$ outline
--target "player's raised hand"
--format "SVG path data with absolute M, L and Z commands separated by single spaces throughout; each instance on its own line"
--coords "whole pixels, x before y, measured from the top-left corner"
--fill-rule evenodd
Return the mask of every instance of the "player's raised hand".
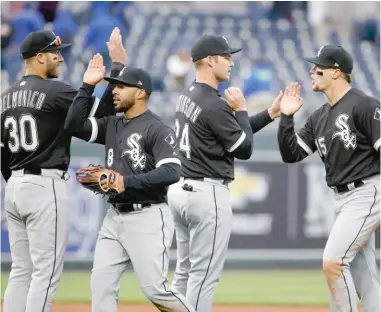
M 125 65 L 126 63 L 126 52 L 124 47 L 123 44 L 122 36 L 121 35 L 119 27 L 115 27 L 110 36 L 110 40 L 106 43 L 109 51 L 109 55 L 112 62 L 117 62 L 121 63 Z
M 228 104 L 232 109 L 234 111 L 247 111 L 247 104 L 244 96 L 242 92 L 239 88 L 235 87 L 230 87 L 225 90 L 225 94 Z
M 280 117 L 280 103 L 283 96 L 283 91 L 281 90 L 276 98 L 273 102 L 271 106 L 269 107 L 268 112 L 271 118 L 274 119 Z
M 106 71 L 105 67 L 103 63 L 103 58 L 99 53 L 95 55 L 94 55 L 92 59 L 89 62 L 88 68 L 84 74 L 83 81 L 84 82 L 91 85 L 95 85 L 101 81 L 104 77 Z
M 300 85 L 297 83 L 293 83 L 287 87 L 286 88 L 283 96 L 280 102 L 280 112 L 286 115 L 294 115 L 303 105 L 303 100 L 300 95 Z

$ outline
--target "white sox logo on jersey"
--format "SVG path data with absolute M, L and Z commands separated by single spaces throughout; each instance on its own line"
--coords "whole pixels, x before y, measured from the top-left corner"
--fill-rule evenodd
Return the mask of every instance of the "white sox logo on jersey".
M 346 149 L 352 148 L 354 150 L 357 146 L 356 140 L 356 136 L 355 134 L 351 134 L 351 131 L 347 121 L 349 118 L 349 116 L 345 114 L 340 114 L 337 118 L 335 122 L 336 127 L 340 129 L 340 131 L 335 132 L 333 135 L 332 139 L 336 138 L 334 137 L 339 137 L 341 141 L 343 141 Z
M 124 150 L 122 153 L 121 157 L 128 155 L 132 162 L 133 168 L 135 169 L 139 167 L 142 171 L 145 167 L 146 161 L 146 156 L 145 154 L 141 152 L 141 148 L 139 142 L 139 141 L 142 137 L 139 133 L 134 133 L 129 136 L 127 140 L 127 144 L 130 149 Z

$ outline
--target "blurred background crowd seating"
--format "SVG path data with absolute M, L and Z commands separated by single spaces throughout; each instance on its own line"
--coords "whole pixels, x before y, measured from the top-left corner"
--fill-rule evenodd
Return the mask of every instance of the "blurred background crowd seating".
M 53 30 L 65 42 L 74 42 L 73 47 L 63 50 L 65 61 L 61 78 L 76 87 L 81 86 L 82 75 L 92 54 L 98 52 L 104 56 L 108 71 L 110 66 L 106 42 L 114 26 L 120 27 L 127 48 L 128 65 L 146 68 L 154 78 L 154 93 L 151 99 L 151 109 L 164 118 L 168 123 L 173 124 L 174 106 L 179 92 L 195 78 L 189 51 L 196 39 L 204 33 L 224 34 L 232 46 L 243 46 L 243 51 L 234 55 L 235 66 L 230 81 L 220 85 L 220 91 L 231 85 L 242 88 L 249 104 L 250 114 L 268 107 L 279 91 L 292 81 L 301 83 L 305 105 L 301 113 L 297 114 L 297 122 L 303 122 L 309 113 L 324 103 L 324 97 L 311 91 L 309 72 L 311 64 L 303 61 L 301 57 L 315 55 L 320 46 L 327 44 L 343 45 L 354 57 L 353 85 L 378 98 L 380 90 L 380 38 L 379 25 L 380 3 L 367 1 L 349 2 L 295 1 L 221 2 L 118 2 L 114 1 L 80 2 L 37 1 L 33 2 L 2 2 L 1 49 L 1 84 L 2 90 L 24 74 L 24 66 L 19 50 L 20 43 L 29 32 L 44 28 Z M 276 149 L 274 134 L 275 122 L 259 134 L 257 142 L 260 149 L 271 150 Z M 100 97 L 107 83 L 101 83 L 96 89 L 96 94 Z

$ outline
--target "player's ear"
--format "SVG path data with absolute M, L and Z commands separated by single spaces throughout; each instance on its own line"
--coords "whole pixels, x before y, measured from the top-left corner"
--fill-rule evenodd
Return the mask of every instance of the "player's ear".
M 334 69 L 332 76 L 333 79 L 335 80 L 339 78 L 342 73 L 339 69 Z
M 206 60 L 206 62 L 209 67 L 213 67 L 215 63 L 215 60 L 213 56 L 207 56 L 205 62 Z
M 146 98 L 146 91 L 143 89 L 138 89 L 137 94 L 136 92 L 136 96 L 138 100 L 142 100 Z
M 46 62 L 46 55 L 43 53 L 38 53 L 35 58 L 36 58 L 36 59 L 39 65 L 40 64 L 45 64 Z

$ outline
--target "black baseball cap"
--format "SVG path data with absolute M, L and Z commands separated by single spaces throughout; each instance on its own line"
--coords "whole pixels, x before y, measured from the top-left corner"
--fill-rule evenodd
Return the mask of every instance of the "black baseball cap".
M 320 48 L 318 52 L 316 57 L 306 58 L 304 59 L 307 61 L 314 64 L 323 66 L 331 68 L 339 68 L 343 73 L 351 74 L 353 67 L 353 59 L 349 53 L 341 46 L 329 45 L 325 45 Z
M 195 43 L 191 50 L 192 61 L 195 62 L 208 56 L 217 55 L 229 54 L 233 54 L 238 52 L 242 50 L 242 48 L 231 48 L 228 43 L 227 39 L 223 36 L 215 35 L 204 35 Z
M 63 48 L 71 46 L 71 43 L 62 44 L 59 36 L 56 36 L 53 32 L 45 30 L 42 30 L 29 33 L 22 42 L 20 48 L 21 53 L 24 59 L 28 59 L 29 58 L 37 55 L 38 53 L 59 50 Z
M 109 82 L 115 84 L 120 84 L 129 86 L 133 86 L 145 90 L 147 94 L 152 94 L 152 81 L 150 75 L 144 70 L 140 68 L 124 67 L 116 78 L 108 77 L 103 78 Z

